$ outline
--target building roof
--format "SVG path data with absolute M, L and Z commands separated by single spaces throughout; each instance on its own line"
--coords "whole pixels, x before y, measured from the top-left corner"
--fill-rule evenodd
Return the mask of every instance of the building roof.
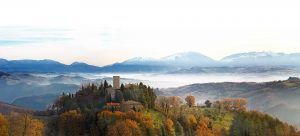
M 120 106 L 120 103 L 110 102 L 105 104 L 107 105 L 105 106 Z
M 132 105 L 141 105 L 141 103 L 136 101 L 128 100 L 130 101 L 125 101 L 121 104 Z

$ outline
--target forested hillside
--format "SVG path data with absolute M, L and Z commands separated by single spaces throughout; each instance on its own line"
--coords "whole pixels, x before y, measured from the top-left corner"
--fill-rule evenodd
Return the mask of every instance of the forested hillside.
M 216 101 L 225 98 L 244 98 L 248 100 L 247 108 L 253 110 L 265 112 L 279 118 L 279 119 L 294 125 L 300 128 L 300 116 L 299 118 L 300 110 L 299 102 L 300 92 L 300 79 L 296 77 L 291 77 L 286 80 L 273 81 L 269 82 L 229 82 L 215 83 L 193 84 L 175 88 L 160 89 L 158 93 L 159 95 L 170 96 L 174 95 L 183 97 L 190 94 L 194 95 L 197 99 L 198 102 L 202 103 L 206 100 Z
M 17 136 L 21 135 L 26 136 L 38 136 L 42 135 L 51 136 L 80 136 L 84 135 L 91 136 L 174 136 L 269 136 L 296 136 L 300 134 L 294 127 L 268 115 L 260 112 L 247 110 L 247 100 L 242 98 L 225 98 L 212 102 L 208 100 L 203 103 L 196 103 L 197 99 L 193 96 L 189 95 L 184 98 L 176 96 L 156 96 L 152 88 L 141 83 L 137 84 L 122 84 L 120 88 L 115 89 L 105 81 L 99 85 L 91 84 L 83 86 L 75 93 L 63 93 L 47 111 L 35 113 L 31 115 L 28 113 L 13 113 L 6 115 L 0 115 L 0 136 Z M 16 119 L 24 120 L 16 123 Z

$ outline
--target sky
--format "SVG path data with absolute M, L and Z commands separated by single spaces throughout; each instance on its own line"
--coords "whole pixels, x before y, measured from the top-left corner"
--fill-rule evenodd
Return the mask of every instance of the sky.
M 256 51 L 266 51 L 292 53 L 296 52 L 300 52 L 300 20 L 299 16 L 300 10 L 300 2 L 287 0 L 283 1 L 275 0 L 253 0 L 249 1 L 237 0 L 190 0 L 186 1 L 180 0 L 153 0 L 149 1 L 139 0 L 59 0 L 8 0 L 10 1 L 0 0 L 0 58 L 12 60 L 17 59 L 52 59 L 68 64 L 77 61 L 84 62 L 99 66 L 120 62 L 133 57 L 147 57 L 158 58 L 180 52 L 192 51 L 201 53 L 217 60 L 223 57 L 234 53 Z

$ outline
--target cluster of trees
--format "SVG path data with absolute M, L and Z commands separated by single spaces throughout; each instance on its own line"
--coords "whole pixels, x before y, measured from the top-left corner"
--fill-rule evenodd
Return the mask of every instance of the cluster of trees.
M 98 113 L 96 117 L 96 124 L 92 125 L 89 129 L 89 134 L 95 136 L 101 135 L 118 136 L 135 136 L 152 135 L 156 135 L 155 133 L 154 122 L 151 116 L 146 114 L 142 114 L 141 112 L 137 112 L 133 111 L 125 112 L 116 111 L 114 112 L 105 110 Z M 86 134 L 85 117 L 84 119 L 83 114 L 75 110 L 70 111 L 66 112 L 59 115 L 58 120 L 56 125 L 58 129 L 58 133 L 54 133 L 51 135 L 70 136 L 80 136 Z
M 222 109 L 228 110 L 239 111 L 244 111 L 246 110 L 247 100 L 243 98 L 226 98 L 219 101 L 216 101 L 215 106 L 216 107 L 221 110 Z
M 128 84 L 126 88 L 122 83 L 120 90 L 113 90 L 111 86 L 105 81 L 98 86 L 94 84 L 89 84 L 81 87 L 79 91 L 74 94 L 67 94 L 63 93 L 62 95 L 50 108 L 51 111 L 56 111 L 57 113 L 61 113 L 72 110 L 79 110 L 84 113 L 89 112 L 94 112 L 102 109 L 104 105 L 108 102 L 120 102 L 124 100 L 126 101 L 131 100 L 136 101 L 142 103 L 144 107 L 148 108 L 152 108 L 155 106 L 156 94 L 154 93 L 154 89 L 149 86 L 144 85 L 142 82 L 138 84 Z M 114 97 L 112 97 L 112 93 L 114 93 Z
M 118 136 L 122 135 L 123 136 L 135 136 L 150 135 L 154 135 L 154 122 L 152 117 L 146 114 L 142 114 L 141 112 L 137 112 L 133 111 L 125 112 L 116 111 L 116 112 L 107 111 L 103 111 L 97 114 L 98 120 L 97 125 L 99 129 L 100 135 Z
M 270 136 L 295 136 L 298 134 L 295 128 L 276 119 L 275 119 L 268 115 L 255 111 L 247 111 L 246 108 L 247 104 L 247 100 L 242 98 L 228 98 L 219 100 L 215 102 L 205 101 L 204 106 L 195 106 L 195 97 L 191 96 L 187 96 L 185 99 L 186 103 L 179 97 L 175 96 L 158 96 L 156 103 L 156 109 L 164 114 L 173 121 L 172 123 L 168 123 L 173 125 L 174 129 L 169 135 L 173 135 L 200 136 Z
M 155 105 L 156 110 L 157 110 L 163 113 L 168 117 L 172 116 L 174 117 L 175 115 L 177 118 L 180 112 L 181 114 L 185 107 L 183 106 L 184 104 L 184 102 L 181 97 L 177 96 L 169 96 L 171 97 L 165 96 L 160 96 L 156 99 L 155 103 L 156 107 Z M 186 106 L 190 107 L 195 106 L 196 100 L 194 96 L 188 96 L 185 98 Z
M 159 96 L 156 101 L 156 110 L 157 110 L 163 113 L 168 119 L 166 124 L 168 129 L 169 135 L 176 135 L 197 136 L 212 136 L 213 134 L 210 123 L 211 123 L 209 118 L 203 116 L 201 112 L 201 108 L 199 106 L 195 106 L 196 102 L 196 100 L 194 96 L 188 95 L 190 96 L 186 96 L 184 100 L 180 97 L 176 96 Z
M 10 115 L 6 116 L 5 116 L 0 113 L 0 136 L 43 136 L 45 131 L 44 123 L 41 121 L 32 117 L 30 114 L 24 113 L 11 113 Z
M 157 97 L 154 91 L 154 89 L 149 86 L 144 85 L 141 81 L 138 85 L 136 84 L 129 84 L 128 87 L 123 87 L 124 85 L 122 84 L 120 89 L 120 93 L 122 97 L 118 99 L 117 98 L 117 102 L 120 102 L 123 98 L 125 101 L 132 100 L 137 101 L 142 103 L 145 108 L 149 108 L 150 109 L 154 108 L 155 104 L 156 97 Z
M 59 115 L 58 117 L 52 120 L 49 126 L 51 130 L 51 135 L 63 135 L 70 136 L 86 134 L 104 134 L 103 131 L 106 134 L 107 129 L 100 129 L 98 123 L 99 119 L 96 113 L 103 111 L 106 104 L 112 102 L 116 103 L 120 103 L 123 101 L 135 101 L 139 102 L 147 109 L 152 109 L 155 105 L 156 95 L 151 87 L 147 86 L 142 83 L 136 84 L 130 84 L 126 85 L 126 87 L 122 84 L 120 89 L 115 90 L 105 81 L 99 85 L 91 84 L 86 85 L 81 87 L 81 89 L 74 94 L 67 94 L 63 93 L 57 101 L 49 108 L 49 112 Z M 72 128 L 75 128 L 78 127 L 75 131 L 68 131 Z M 70 121 L 78 125 L 69 125 Z M 108 124 L 104 125 L 107 126 Z

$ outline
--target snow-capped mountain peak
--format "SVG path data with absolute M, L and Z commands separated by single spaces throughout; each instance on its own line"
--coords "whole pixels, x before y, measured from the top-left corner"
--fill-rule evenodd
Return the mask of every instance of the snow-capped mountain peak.
M 171 55 L 161 58 L 161 60 L 181 60 L 179 59 L 183 60 L 181 59 L 190 60 L 202 58 L 210 59 L 210 58 L 199 53 L 195 52 L 181 52 L 183 53 L 178 53 Z
M 252 60 L 257 59 L 266 58 L 279 57 L 287 55 L 288 54 L 281 53 L 277 53 L 262 51 L 264 52 L 251 52 L 243 53 L 239 53 L 224 57 L 221 61 L 226 62 L 232 62 L 237 60 L 246 59 L 254 59 Z

